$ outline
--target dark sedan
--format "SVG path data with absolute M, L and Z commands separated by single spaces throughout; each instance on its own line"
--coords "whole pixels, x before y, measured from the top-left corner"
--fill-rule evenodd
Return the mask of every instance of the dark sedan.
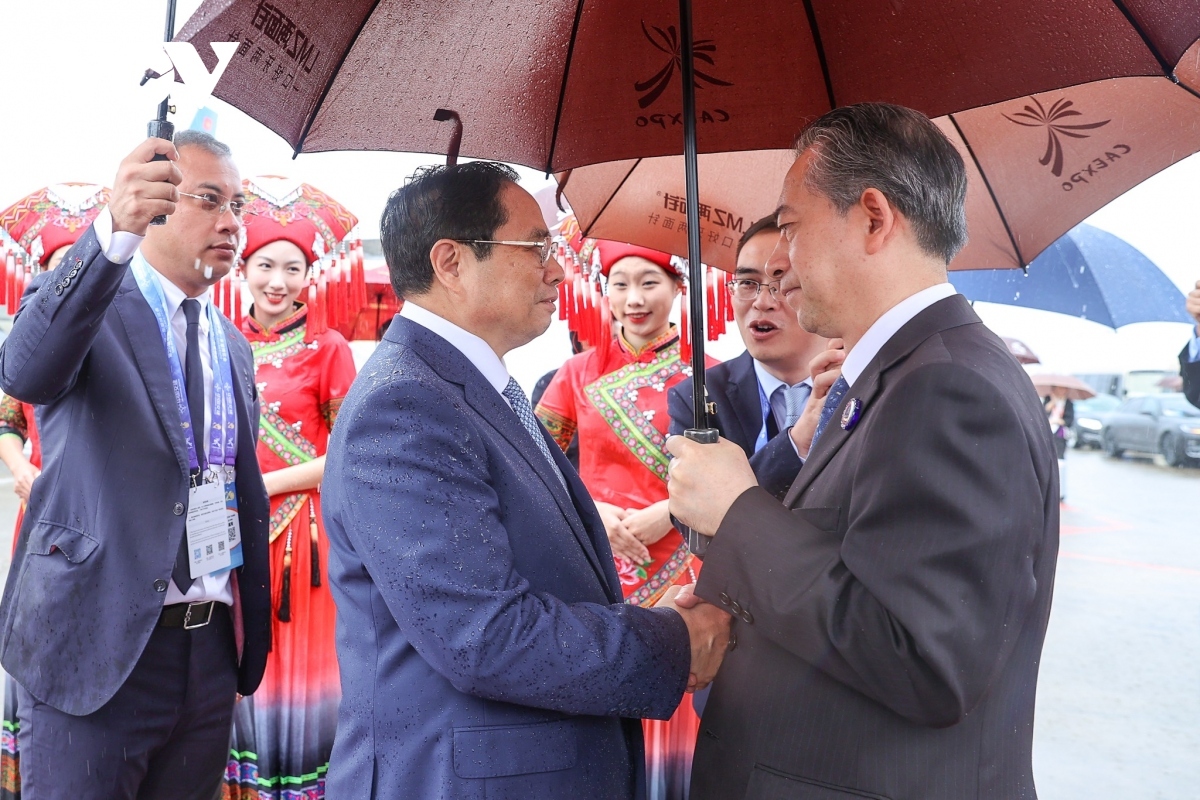
M 1160 452 L 1169 466 L 1181 466 L 1200 458 L 1200 410 L 1190 404 L 1182 394 L 1172 393 L 1141 396 L 1128 399 L 1114 412 L 1109 415 L 1102 430 L 1102 442 L 1107 455 L 1118 457 L 1127 451 L 1151 454 Z
M 1120 407 L 1122 403 L 1120 399 L 1110 394 L 1101 394 L 1089 399 L 1073 401 L 1074 419 L 1071 427 L 1074 435 L 1074 447 L 1079 448 L 1086 446 L 1098 448 L 1102 446 L 1101 434 L 1104 423 L 1109 415 Z

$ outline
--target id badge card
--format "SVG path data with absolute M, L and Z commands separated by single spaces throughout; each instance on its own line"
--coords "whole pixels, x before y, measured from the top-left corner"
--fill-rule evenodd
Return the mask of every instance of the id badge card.
M 222 482 L 212 481 L 194 486 L 189 490 L 189 499 L 185 530 L 187 539 L 190 575 L 195 580 L 213 572 L 229 568 L 231 564 L 231 554 L 228 542 L 228 516 L 224 486 Z
M 231 561 L 228 568 L 236 568 L 242 566 L 243 562 L 240 528 L 240 520 L 238 509 L 236 483 L 230 480 L 224 484 L 225 490 L 225 506 L 227 514 L 227 547 L 229 548 Z

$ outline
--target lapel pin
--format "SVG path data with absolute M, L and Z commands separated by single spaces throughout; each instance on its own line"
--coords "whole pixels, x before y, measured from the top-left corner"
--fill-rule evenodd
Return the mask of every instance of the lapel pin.
M 851 430 L 857 423 L 861 415 L 863 408 L 863 402 L 857 398 L 851 398 L 846 407 L 841 418 L 840 424 L 843 430 Z

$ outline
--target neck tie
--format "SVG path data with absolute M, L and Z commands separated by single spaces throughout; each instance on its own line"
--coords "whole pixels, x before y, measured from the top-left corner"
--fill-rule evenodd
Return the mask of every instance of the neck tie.
M 844 377 L 839 376 L 831 388 L 826 398 L 810 448 L 810 457 L 820 437 L 833 416 L 838 406 L 850 387 Z
M 205 401 L 203 370 L 200 358 L 199 327 L 200 305 L 197 300 L 188 298 L 183 301 L 182 307 L 187 323 L 186 332 L 185 379 L 187 400 L 191 422 L 191 431 L 202 474 L 205 468 L 205 454 L 204 444 L 206 440 L 204 419 Z M 192 584 L 188 559 L 187 531 L 181 539 L 172 576 L 177 588 L 185 594 Z
M 804 411 L 807 400 L 811 393 L 811 387 L 804 383 L 789 387 L 779 387 L 784 391 L 785 411 L 785 429 L 794 426 Z
M 531 406 L 524 392 L 513 378 L 511 377 L 502 394 L 508 400 L 523 426 L 535 442 L 549 463 L 565 489 L 567 485 L 550 451 L 541 425 L 534 416 Z

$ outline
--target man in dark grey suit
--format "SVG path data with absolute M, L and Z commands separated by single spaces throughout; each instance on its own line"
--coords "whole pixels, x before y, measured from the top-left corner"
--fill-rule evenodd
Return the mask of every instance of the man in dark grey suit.
M 0 660 L 18 684 L 20 766 L 23 795 L 34 800 L 56 798 L 212 800 L 224 774 L 235 697 L 255 691 L 263 673 L 270 637 L 267 525 L 269 507 L 256 456 L 258 409 L 251 351 L 242 334 L 211 306 L 208 289 L 234 266 L 241 229 L 241 180 L 227 147 L 203 133 L 185 132 L 172 142 L 150 138 L 121 163 L 109 206 L 54 270 L 35 278 L 24 297 L 10 336 L 0 349 L 0 386 L 13 397 L 36 405 L 46 467 L 32 490 L 0 608 Z M 168 214 L 166 225 L 150 226 L 153 216 Z
M 846 342 L 841 376 L 829 393 L 811 450 L 783 503 L 758 486 L 742 450 L 731 443 L 702 445 L 674 436 L 670 484 L 672 513 L 699 531 L 715 534 L 694 594 L 730 612 L 737 641 L 712 688 L 695 754 L 692 799 L 777 798 L 940 800 L 1034 798 L 1031 752 L 1037 670 L 1049 614 L 1058 543 L 1058 481 L 1053 447 L 1040 403 L 1022 368 L 946 281 L 946 266 L 965 241 L 966 175 L 962 159 L 944 135 L 922 114 L 892 105 L 865 104 L 833 110 L 802 131 L 777 211 L 783 239 L 772 260 L 786 270 L 781 286 L 805 329 Z

